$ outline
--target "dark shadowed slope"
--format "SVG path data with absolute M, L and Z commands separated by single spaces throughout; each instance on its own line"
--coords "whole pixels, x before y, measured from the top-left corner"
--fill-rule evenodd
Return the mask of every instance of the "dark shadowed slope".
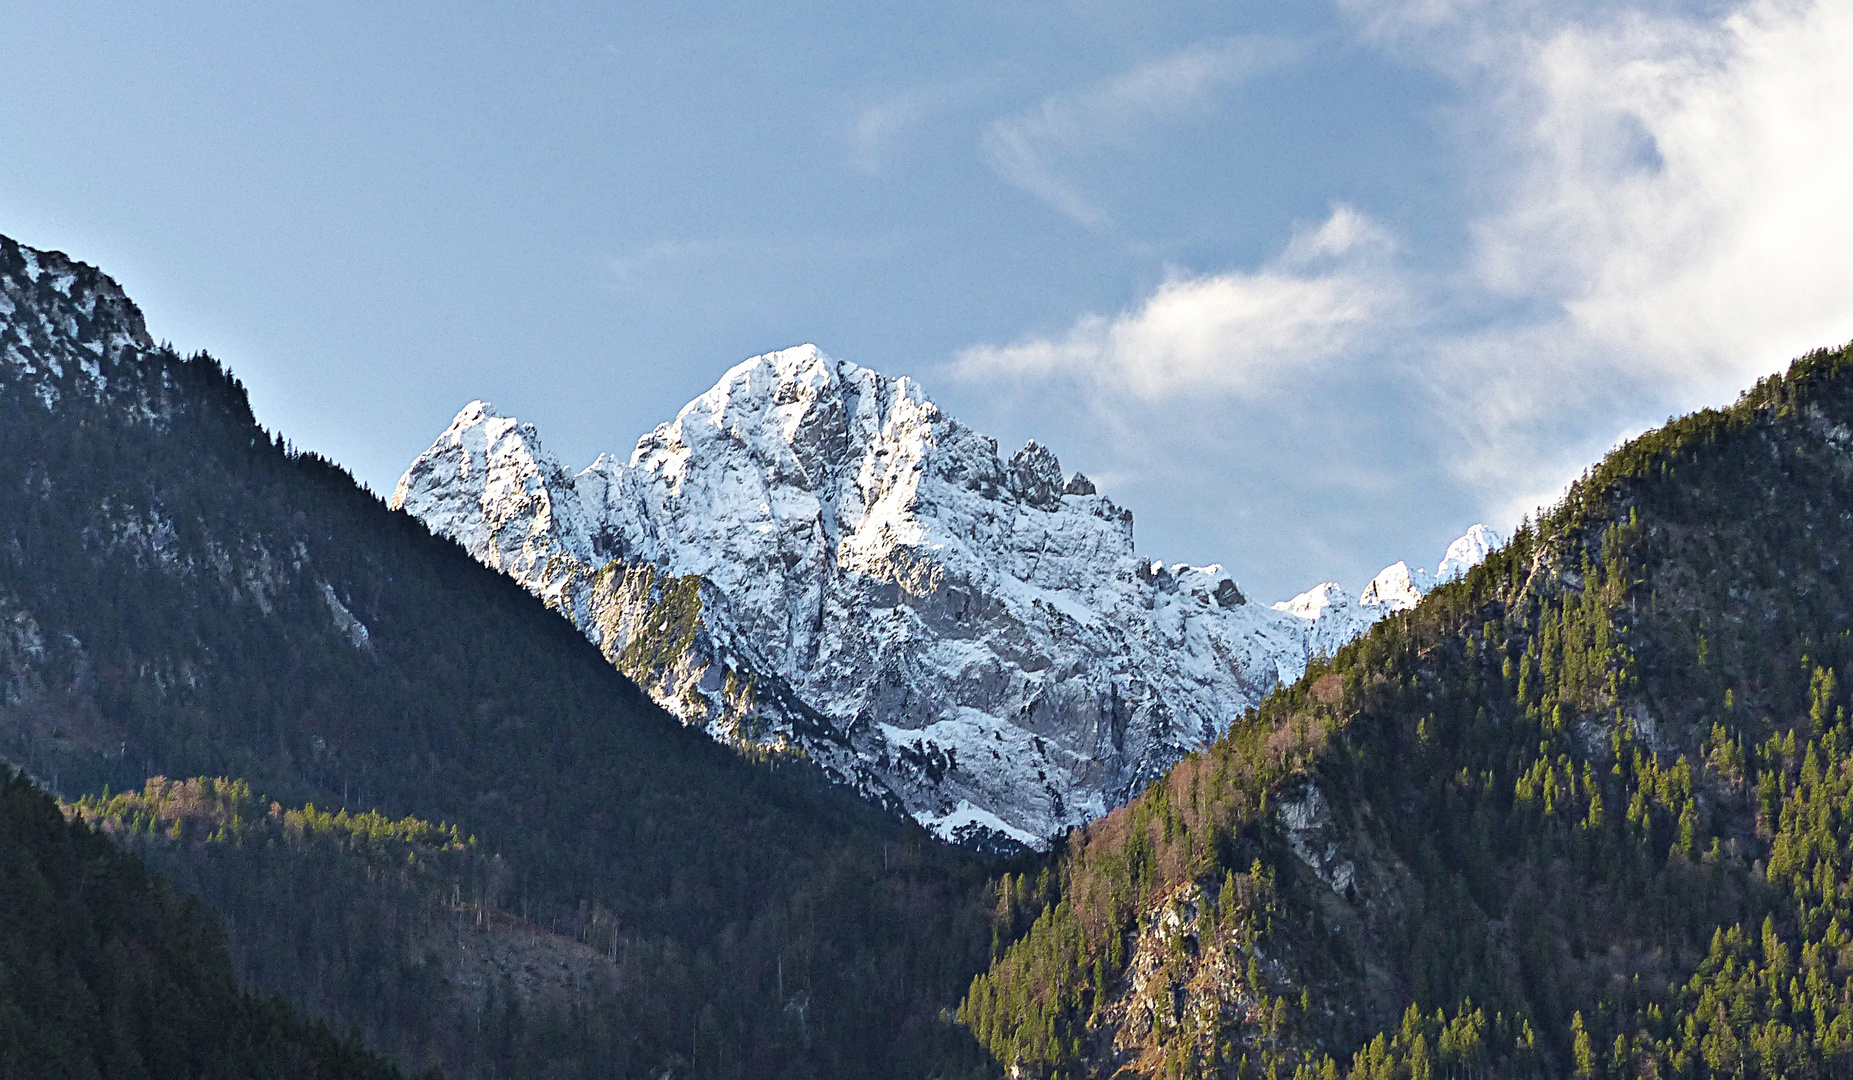
M 462 1013 L 402 1008 L 407 995 L 384 986 L 343 1009 L 378 1043 L 417 1060 L 468 1061 L 482 1075 L 931 1076 L 989 1067 L 967 1034 L 941 1017 L 985 958 L 982 867 L 904 824 L 819 784 L 809 769 L 752 763 L 664 716 L 555 613 L 315 457 L 295 454 L 255 425 L 242 389 L 214 360 L 153 348 L 131 303 L 97 270 L 0 239 L 0 590 L 0 749 L 71 796 L 112 786 L 139 791 L 149 775 L 230 777 L 289 806 L 366 808 L 455 826 L 496 862 L 477 896 L 449 899 L 612 958 L 621 975 L 592 1009 L 528 1016 L 520 987 L 488 988 Z M 328 919 L 326 935 L 275 985 L 312 1006 L 324 1003 L 317 959 L 338 951 L 341 918 Z M 485 1017 L 499 1017 L 507 1039 L 478 1054 Z M 240 963 L 253 954 L 238 942 L 263 928 L 233 921 Z M 391 957 L 413 975 L 428 957 Z
M 124 1080 L 386 1080 L 400 1073 L 355 1046 L 295 1017 L 281 1001 L 256 998 L 240 989 L 221 939 L 208 916 L 85 825 L 67 823 L 52 800 L 8 769 L 0 779 L 0 966 L 0 1076 Z

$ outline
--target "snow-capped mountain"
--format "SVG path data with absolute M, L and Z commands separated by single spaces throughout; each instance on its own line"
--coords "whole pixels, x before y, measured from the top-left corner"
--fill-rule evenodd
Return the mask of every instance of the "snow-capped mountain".
M 1458 579 L 1502 545 L 1503 541 L 1493 530 L 1483 524 L 1475 524 L 1467 533 L 1450 544 L 1438 566 L 1435 576 L 1436 583 L 1444 583 Z
M 1431 588 L 1459 578 L 1504 542 L 1485 524 L 1477 524 L 1449 545 L 1435 574 L 1399 561 L 1378 572 L 1355 600 L 1335 582 L 1324 582 L 1290 600 L 1273 604 L 1274 609 L 1294 616 L 1305 623 L 1308 655 L 1331 655 L 1385 616 L 1413 608 Z
M 1135 552 L 1131 516 L 1033 441 L 1004 460 L 995 442 L 942 413 L 911 379 L 884 376 L 804 346 L 749 359 L 639 443 L 626 461 L 605 455 L 575 475 L 545 452 L 534 429 L 475 401 L 406 472 L 391 500 L 554 605 L 668 710 L 726 740 L 802 750 L 827 771 L 955 841 L 1032 845 L 1120 804 L 1286 679 L 1428 585 L 1409 572 L 1354 604 L 1335 585 L 1329 607 L 1303 597 L 1273 608 L 1251 602 L 1221 568 L 1154 563 Z
M 1289 614 L 1302 621 L 1306 655 L 1330 655 L 1368 629 L 1384 613 L 1380 607 L 1364 607 L 1335 582 L 1324 582 L 1289 600 L 1274 604 L 1273 609 Z

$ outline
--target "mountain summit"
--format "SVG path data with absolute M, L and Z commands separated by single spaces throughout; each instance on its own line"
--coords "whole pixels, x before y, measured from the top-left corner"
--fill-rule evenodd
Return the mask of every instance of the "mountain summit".
M 1222 567 L 1156 563 L 1135 551 L 1131 516 L 1035 441 L 1005 458 L 995 442 L 942 412 L 912 379 L 885 376 L 805 345 L 748 359 L 638 443 L 626 461 L 606 454 L 575 475 L 546 453 L 534 428 L 473 401 L 405 473 L 391 500 L 560 609 L 667 710 L 725 740 L 800 749 L 833 775 L 956 842 L 1041 847 L 1049 837 L 1122 804 L 1185 754 L 1205 745 L 1274 688 L 1424 587 L 1405 577 L 1396 599 L 1340 604 L 1341 631 L 1319 613 L 1252 604 Z

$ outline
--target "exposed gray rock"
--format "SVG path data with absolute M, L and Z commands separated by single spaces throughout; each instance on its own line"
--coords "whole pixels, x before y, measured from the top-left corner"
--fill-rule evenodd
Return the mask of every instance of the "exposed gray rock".
M 1200 748 L 1308 660 L 1316 617 L 1249 603 L 1222 568 L 1156 564 L 1134 552 L 1132 518 L 1078 474 L 1066 481 L 1055 454 L 1033 441 L 1002 462 L 995 443 L 942 413 L 910 378 L 890 378 L 804 346 L 744 361 L 621 460 L 606 454 L 575 475 L 545 453 L 535 430 L 479 401 L 468 406 L 404 475 L 391 500 L 561 610 L 667 710 L 725 740 L 800 751 L 872 798 L 903 809 L 947 839 L 1042 846 L 1050 837 L 1123 803 L 1187 752 Z

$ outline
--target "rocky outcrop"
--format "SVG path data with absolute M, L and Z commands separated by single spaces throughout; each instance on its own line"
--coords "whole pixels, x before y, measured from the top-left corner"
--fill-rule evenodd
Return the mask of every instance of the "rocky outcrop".
M 407 471 L 391 500 L 489 565 L 510 574 L 567 616 L 667 710 L 725 740 L 801 751 L 875 799 L 900 807 L 949 840 L 1033 845 L 1124 802 L 1186 753 L 1204 745 L 1325 646 L 1347 640 L 1378 613 L 1348 604 L 1343 619 L 1252 603 L 1222 568 L 1152 562 L 1135 551 L 1131 516 L 1035 441 L 1003 459 L 995 442 L 942 413 L 915 383 L 833 359 L 809 345 L 749 359 L 639 443 L 626 460 L 606 455 L 575 475 L 546 453 L 534 428 L 473 402 Z

